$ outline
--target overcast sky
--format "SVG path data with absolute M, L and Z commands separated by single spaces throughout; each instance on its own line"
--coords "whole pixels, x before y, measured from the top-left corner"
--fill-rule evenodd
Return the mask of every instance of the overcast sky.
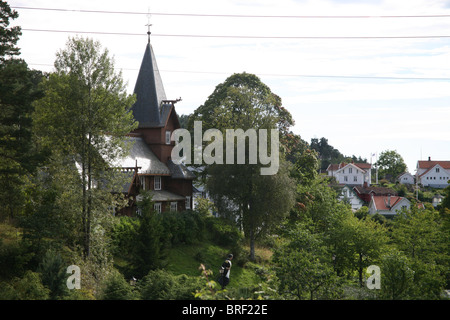
M 234 73 L 246 72 L 255 74 L 278 95 L 282 98 L 283 104 L 292 114 L 297 125 L 292 130 L 308 142 L 313 138 L 327 137 L 329 143 L 345 155 L 356 155 L 371 160 L 371 154 L 394 149 L 404 158 L 410 172 L 414 174 L 417 161 L 421 159 L 450 160 L 450 0 L 444 0 L 252 0 L 200 1 L 164 0 L 92 1 L 8 0 L 11 7 L 42 8 L 37 10 L 17 8 L 20 16 L 12 23 L 24 29 L 19 44 L 22 56 L 32 68 L 52 72 L 56 52 L 64 48 L 68 37 L 77 33 L 40 31 L 36 30 L 78 31 L 80 35 L 98 40 L 115 58 L 116 68 L 121 69 L 132 93 L 147 41 L 147 12 L 151 13 L 151 40 L 168 99 L 183 98 L 176 106 L 178 114 L 189 114 L 205 101 L 217 85 Z M 99 13 L 82 11 L 104 11 Z

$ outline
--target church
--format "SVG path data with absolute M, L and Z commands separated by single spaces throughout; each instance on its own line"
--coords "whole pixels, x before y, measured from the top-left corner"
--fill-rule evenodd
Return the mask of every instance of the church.
M 128 134 L 129 138 L 133 143 L 128 156 L 120 160 L 119 167 L 127 173 L 128 179 L 122 190 L 128 200 L 128 206 L 121 210 L 121 214 L 132 216 L 139 213 L 137 205 L 141 190 L 150 190 L 156 212 L 175 211 L 182 211 L 192 209 L 193 203 L 193 180 L 196 176 L 182 164 L 175 164 L 171 158 L 171 152 L 174 146 L 171 136 L 172 132 L 180 127 L 178 116 L 175 110 L 175 105 L 179 100 L 167 100 L 163 84 L 149 37 L 138 75 L 134 90 L 136 101 L 132 108 L 135 120 L 139 123 L 138 128 Z

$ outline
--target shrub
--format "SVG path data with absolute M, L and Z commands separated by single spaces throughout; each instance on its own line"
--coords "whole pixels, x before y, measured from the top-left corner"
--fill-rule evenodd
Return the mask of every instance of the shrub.
M 65 264 L 60 254 L 52 250 L 48 250 L 45 255 L 39 266 L 37 271 L 41 274 L 42 279 L 42 283 L 50 290 L 50 299 L 56 299 L 65 295 L 68 293 L 66 283 L 67 276 L 65 268 Z
M 0 299 L 5 300 L 47 300 L 49 297 L 50 290 L 43 285 L 39 273 L 27 271 L 23 277 L 24 278 L 14 278 L 11 284 L 4 283 L 0 285 Z
M 130 300 L 135 298 L 135 295 L 133 293 L 133 288 L 118 271 L 113 271 L 107 279 L 101 296 L 103 300 Z
M 202 286 L 199 279 L 186 276 L 185 274 L 176 276 L 171 272 L 159 269 L 150 271 L 142 280 L 138 282 L 138 287 L 141 299 L 146 300 L 192 300 L 194 297 L 193 293 Z
M 226 219 L 222 218 L 214 218 L 212 217 L 207 219 L 207 226 L 210 231 L 212 238 L 218 245 L 223 245 L 231 247 L 237 246 L 240 242 L 242 238 L 242 235 L 233 223 Z

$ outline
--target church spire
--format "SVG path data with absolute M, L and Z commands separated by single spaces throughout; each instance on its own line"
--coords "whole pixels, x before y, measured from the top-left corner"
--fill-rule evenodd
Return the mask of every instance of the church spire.
M 134 92 L 136 95 L 136 101 L 132 108 L 134 117 L 139 123 L 139 128 L 161 127 L 164 118 L 161 112 L 161 108 L 163 101 L 167 100 L 163 84 L 156 61 L 152 46 L 149 41 L 146 48 L 140 68 L 135 86 Z

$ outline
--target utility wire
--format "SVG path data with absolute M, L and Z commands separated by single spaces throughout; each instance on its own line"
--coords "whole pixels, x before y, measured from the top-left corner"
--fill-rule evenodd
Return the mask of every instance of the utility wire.
M 210 35 L 188 34 L 152 34 L 152 36 L 161 37 L 185 37 L 208 38 L 224 38 L 247 39 L 301 39 L 305 40 L 310 39 L 359 39 L 419 39 L 442 38 L 450 38 L 450 35 L 424 35 L 402 36 L 258 36 L 236 35 Z M 42 29 L 22 28 L 23 31 L 40 32 L 72 33 L 87 34 L 115 35 L 126 36 L 137 36 L 148 35 L 145 33 L 127 33 L 111 32 L 89 31 L 60 30 L 48 29 Z
M 224 14 L 207 14 L 185 13 L 167 13 L 155 12 L 151 13 L 147 12 L 117 11 L 95 10 L 85 10 L 54 8 L 43 8 L 19 6 L 13 6 L 10 8 L 17 9 L 38 10 L 53 11 L 70 12 L 91 13 L 114 14 L 146 15 L 151 14 L 151 15 L 174 16 L 210 17 L 237 18 L 277 18 L 314 19 L 346 19 L 385 18 L 449 18 L 450 15 L 377 15 L 373 16 L 369 15 L 246 15 Z
M 258 73 L 254 73 L 260 76 L 281 77 L 288 77 L 311 78 L 333 78 L 350 79 L 354 79 L 393 80 L 420 80 L 443 81 L 450 81 L 450 78 L 436 77 L 406 77 L 384 76 L 364 76 L 342 75 L 316 75 L 294 74 L 278 74 Z M 181 70 L 169 70 L 159 69 L 159 72 L 179 73 L 196 74 L 215 74 L 220 75 L 225 74 L 229 74 L 229 72 L 211 71 L 203 71 Z M 33 63 L 28 63 L 29 65 L 42 66 L 49 66 L 53 67 L 53 64 Z M 117 67 L 117 69 L 124 70 L 133 71 L 137 71 L 140 69 L 132 68 L 123 68 Z

